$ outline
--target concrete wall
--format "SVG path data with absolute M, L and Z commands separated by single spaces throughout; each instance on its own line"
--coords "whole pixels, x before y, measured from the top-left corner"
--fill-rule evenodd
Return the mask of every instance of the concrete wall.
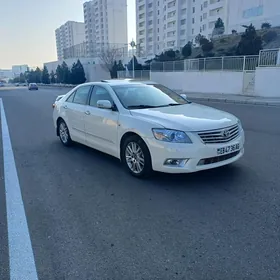
M 242 94 L 243 90 L 243 72 L 218 71 L 208 72 L 151 72 L 151 80 L 162 84 L 172 89 L 187 92 L 214 93 L 233 94 Z
M 259 96 L 268 97 L 280 97 L 280 89 L 279 91 L 280 85 L 280 67 L 260 67 L 256 69 L 255 82 L 255 95 Z

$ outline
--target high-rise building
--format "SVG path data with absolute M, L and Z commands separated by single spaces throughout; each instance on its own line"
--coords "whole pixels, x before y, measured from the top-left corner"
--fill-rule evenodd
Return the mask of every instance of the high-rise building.
M 76 45 L 82 44 L 85 40 L 85 27 L 84 23 L 80 22 L 69 21 L 55 30 L 56 39 L 57 55 L 58 60 L 62 60 L 65 59 L 65 50 L 70 48 Z
M 28 65 L 13 65 L 12 67 L 12 71 L 13 77 L 17 77 L 21 75 L 19 74 L 23 74 L 28 71 L 29 71 L 29 69 Z
M 165 49 L 176 48 L 181 48 L 189 41 L 193 41 L 196 35 L 201 34 L 207 37 L 211 36 L 215 22 L 219 17 L 224 20 L 227 16 L 226 4 L 228 0 L 144 0 L 136 0 L 136 19 L 137 41 L 137 45 L 143 54 L 148 55 L 152 55 L 160 52 Z
M 244 31 L 243 25 L 248 25 L 252 23 L 258 30 L 263 22 L 268 22 L 273 26 L 280 26 L 280 0 L 136 0 L 136 18 L 137 44 L 140 54 L 147 56 L 157 54 L 167 49 L 179 49 L 185 45 L 188 41 L 194 42 L 195 37 L 200 34 L 208 38 L 212 38 L 215 23 L 219 17 L 223 20 L 225 29 L 225 34 L 230 34 L 233 29 L 239 32 Z
M 88 56 L 94 57 L 98 55 L 102 49 L 111 46 L 123 48 L 127 45 L 128 40 L 127 33 L 127 0 L 92 0 L 84 3 L 84 18 L 85 26 L 86 48 Z

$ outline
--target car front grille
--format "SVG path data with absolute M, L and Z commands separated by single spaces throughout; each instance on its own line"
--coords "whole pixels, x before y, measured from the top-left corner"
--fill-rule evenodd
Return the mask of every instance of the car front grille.
M 209 158 L 201 159 L 197 165 L 199 166 L 212 164 L 224 161 L 232 158 L 236 156 L 241 152 L 239 151 L 234 152 L 229 154 L 213 157 Z
M 198 132 L 198 134 L 202 141 L 206 144 L 211 144 L 226 143 L 231 141 L 237 138 L 240 134 L 239 128 L 238 124 L 233 126 L 222 129 L 209 131 Z

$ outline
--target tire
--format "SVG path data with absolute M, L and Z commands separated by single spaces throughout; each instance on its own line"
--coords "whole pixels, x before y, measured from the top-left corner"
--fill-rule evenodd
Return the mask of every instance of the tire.
M 60 120 L 58 123 L 58 135 L 60 139 L 60 140 L 64 146 L 71 146 L 73 142 L 70 135 L 69 130 L 64 120 Z
M 145 143 L 139 136 L 134 135 L 125 139 L 121 148 L 121 159 L 123 164 L 125 168 L 129 173 L 135 177 L 140 178 L 146 178 L 151 176 L 153 172 L 152 168 L 151 157 L 148 147 Z

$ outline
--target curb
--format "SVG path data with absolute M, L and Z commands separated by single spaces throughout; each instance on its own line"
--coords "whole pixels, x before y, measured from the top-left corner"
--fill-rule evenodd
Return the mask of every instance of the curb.
M 189 100 L 205 102 L 205 101 L 210 102 L 215 102 L 233 104 L 252 105 L 260 106 L 279 107 L 280 107 L 280 102 L 275 102 L 277 103 L 272 102 L 260 101 L 240 100 L 230 100 L 226 99 L 210 98 L 204 98 L 188 97 Z

